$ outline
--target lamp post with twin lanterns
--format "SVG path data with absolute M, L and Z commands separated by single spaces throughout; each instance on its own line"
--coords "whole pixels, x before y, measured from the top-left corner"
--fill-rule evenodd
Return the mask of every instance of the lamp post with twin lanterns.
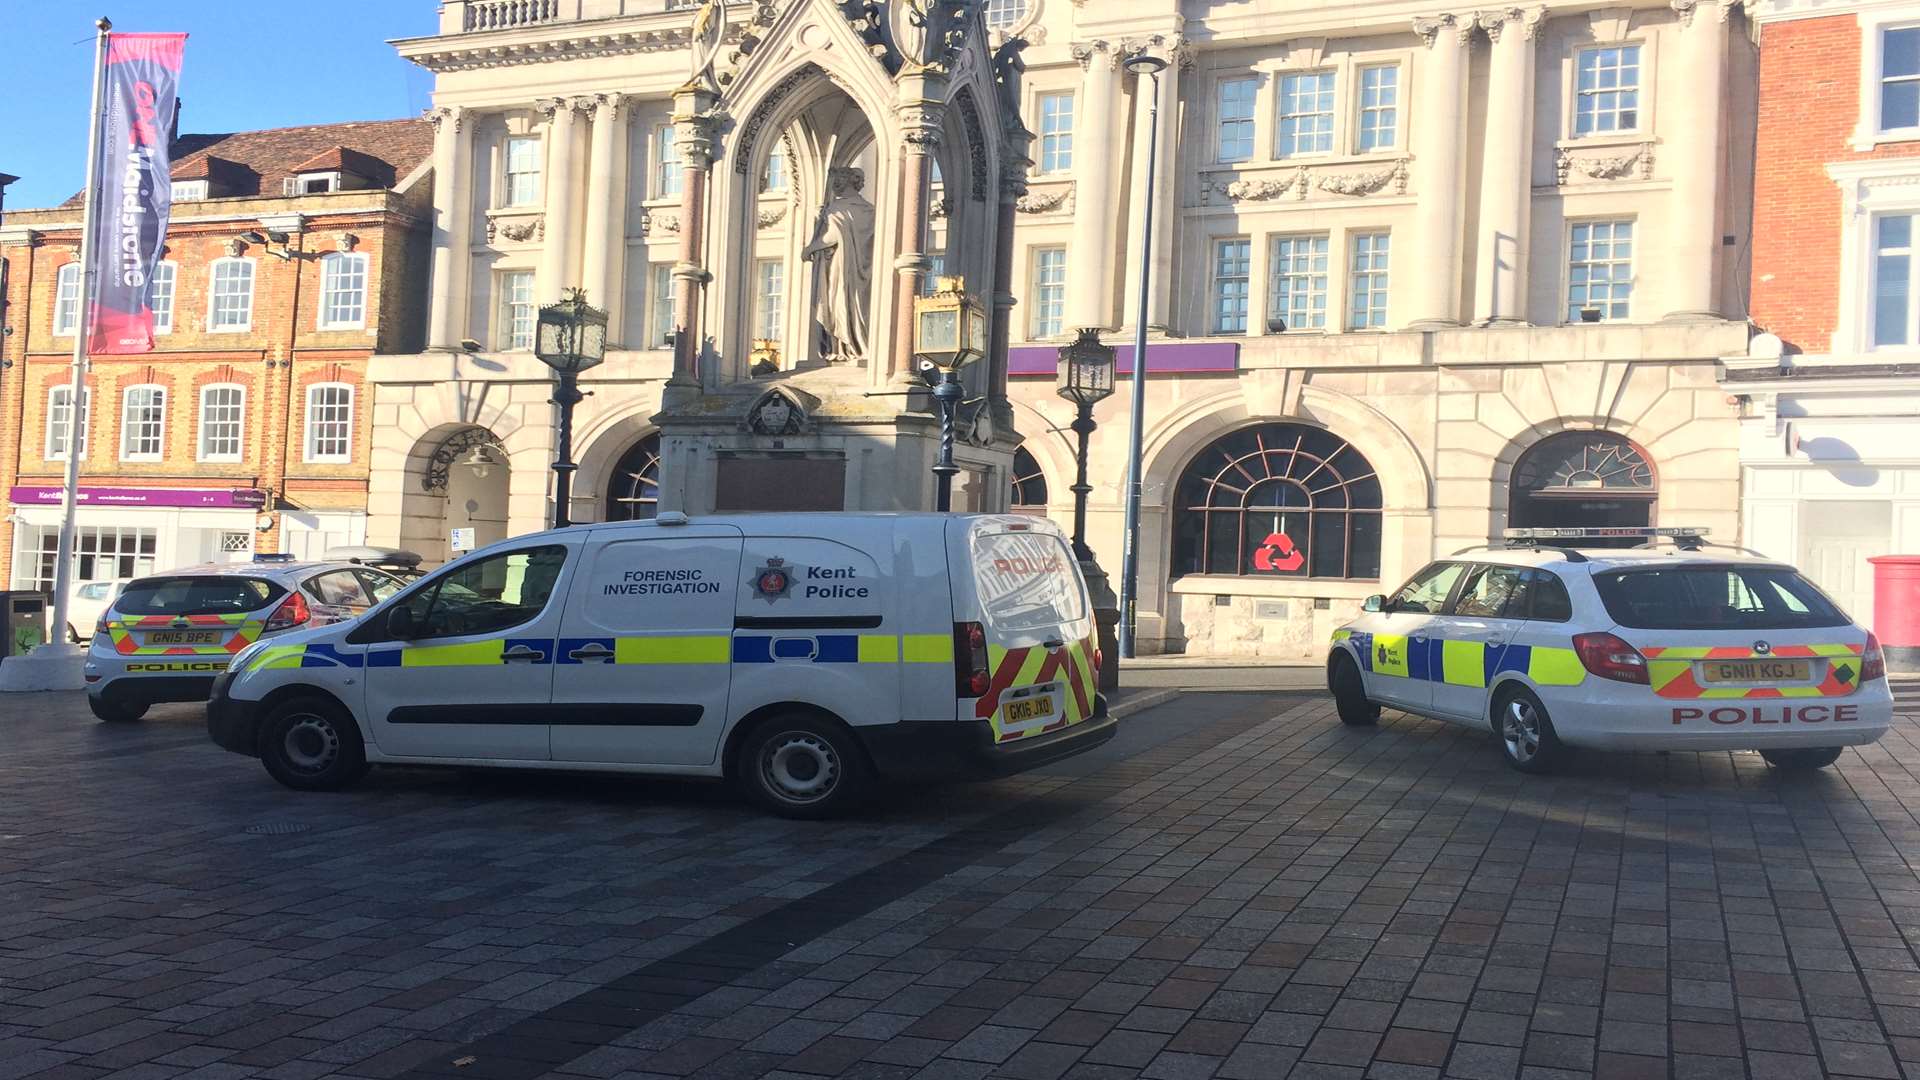
M 556 475 L 553 528 L 569 526 L 571 476 L 577 467 L 571 459 L 572 418 L 574 406 L 585 397 L 576 384 L 580 373 L 604 362 L 608 320 L 607 314 L 586 304 L 584 289 L 574 288 L 559 302 L 541 307 L 538 316 L 535 355 L 555 372 L 557 385 L 552 402 L 560 407 L 556 460 L 552 467 Z
M 1059 380 L 1057 395 L 1077 405 L 1077 415 L 1070 428 L 1077 435 L 1076 480 L 1070 489 L 1075 496 L 1072 542 L 1076 558 L 1085 564 L 1095 558 L 1085 540 L 1087 505 L 1091 487 L 1088 481 L 1088 457 L 1090 436 L 1097 426 L 1093 418 L 1094 406 L 1114 393 L 1116 349 L 1099 341 L 1098 328 L 1081 328 L 1073 342 L 1059 349 Z
M 932 470 L 937 478 L 936 511 L 951 511 L 952 479 L 960 470 L 952 457 L 958 409 L 964 398 L 964 388 L 957 375 L 963 364 L 986 355 L 986 323 L 984 311 L 978 301 L 966 293 L 962 278 L 941 277 L 932 293 L 915 298 L 915 357 L 939 372 L 931 390 L 940 423 L 940 448 Z

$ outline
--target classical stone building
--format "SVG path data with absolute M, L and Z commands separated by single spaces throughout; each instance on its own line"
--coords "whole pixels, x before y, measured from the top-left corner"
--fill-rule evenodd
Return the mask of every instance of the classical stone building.
M 895 4 L 870 19 L 806 0 L 684 10 L 651 0 L 448 0 L 437 36 L 399 42 L 401 53 L 437 73 L 436 242 L 430 350 L 375 360 L 374 533 L 437 553 L 461 506 L 429 471 L 481 445 L 508 464 L 469 478 L 502 534 L 537 528 L 549 512 L 550 381 L 526 348 L 533 306 L 576 284 L 612 310 L 614 351 L 580 412 L 575 519 L 731 505 L 725 465 L 794 450 L 747 414 L 775 386 L 816 425 L 849 410 L 838 436 L 795 444 L 838 465 L 760 497 L 825 490 L 833 506 L 925 508 L 926 422 L 917 397 L 885 410 L 856 402 L 907 386 L 899 316 L 933 273 L 986 282 L 1005 321 L 1005 411 L 995 408 L 1002 369 L 974 374 L 963 503 L 1071 516 L 1071 410 L 1054 395 L 1054 351 L 1081 326 L 1130 342 L 1143 268 L 1148 329 L 1141 624 L 1142 648 L 1283 656 L 1310 654 L 1366 594 L 1389 590 L 1425 561 L 1523 524 L 1704 524 L 1728 539 L 1739 533 L 1738 413 L 1718 381 L 1722 357 L 1747 353 L 1742 257 L 1749 249 L 1755 50 L 1738 3 L 1694 2 L 1471 8 L 1246 2 L 992 0 L 976 10 L 998 64 L 917 94 L 892 76 Z M 880 231 L 867 298 L 875 345 L 859 357 L 836 347 L 819 252 L 838 167 L 860 167 Z M 1129 382 L 1123 378 L 1094 439 L 1089 542 L 1110 569 L 1118 566 Z M 723 78 L 706 98 L 687 79 L 714 32 L 752 94 Z M 1146 132 L 1155 85 L 1120 66 L 1141 49 L 1162 57 L 1156 150 Z M 1151 190 L 1153 258 L 1140 266 Z M 956 91 L 972 77 L 975 129 Z
M 1920 306 L 1914 291 L 1912 233 L 1920 206 L 1920 5 L 1770 1 L 1757 7 L 1760 65 L 1752 292 L 1753 320 L 1760 331 L 1748 360 L 1729 363 L 1725 388 L 1742 401 L 1743 530 L 1751 546 L 1799 564 L 1858 619 L 1874 619 L 1871 556 L 1920 553 Z
M 149 354 L 93 357 L 80 404 L 83 432 L 75 581 L 109 579 L 210 560 L 245 560 L 257 551 L 317 555 L 330 545 L 364 541 L 371 420 L 363 379 L 369 355 L 419 348 L 427 270 L 431 127 L 418 119 L 178 136 L 172 142 L 174 210 L 153 292 L 157 345 Z M 0 347 L 0 486 L 11 500 L 0 533 L 0 587 L 51 588 L 71 409 L 69 376 L 78 312 L 80 204 L 77 196 L 61 207 L 10 210 L 0 234 L 0 261 L 4 261 L 6 334 Z

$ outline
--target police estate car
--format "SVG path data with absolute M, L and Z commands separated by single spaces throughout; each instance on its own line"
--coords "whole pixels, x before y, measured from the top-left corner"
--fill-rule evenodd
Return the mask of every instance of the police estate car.
M 1369 597 L 1362 616 L 1334 633 L 1327 664 L 1328 684 L 1344 724 L 1372 724 L 1383 706 L 1496 732 L 1513 767 L 1533 773 L 1549 769 L 1573 747 L 1630 750 L 1757 750 L 1776 768 L 1819 768 L 1835 761 L 1845 746 L 1875 742 L 1890 726 L 1893 704 L 1878 642 L 1792 567 L 1757 558 L 1700 553 L 1704 529 L 1509 529 L 1508 540 L 1528 546 L 1504 550 L 1468 550 L 1426 566 L 1391 597 Z M 1676 540 L 1677 550 L 1552 547 L 1609 536 Z
M 237 652 L 259 639 L 292 630 L 348 620 L 401 590 L 401 582 L 386 571 L 345 562 L 298 562 L 289 556 L 257 555 L 251 563 L 217 563 L 175 570 L 129 581 L 97 620 L 84 671 L 91 711 L 101 720 L 137 720 L 155 703 L 206 700 L 216 676 Z
M 1061 529 L 1043 518 L 957 514 L 770 514 L 700 517 L 664 512 L 654 520 L 576 526 L 505 540 L 446 565 L 352 623 L 289 634 L 244 648 L 214 686 L 208 716 L 210 737 L 229 750 L 259 757 L 269 773 L 291 788 L 337 789 L 380 762 L 665 773 L 732 778 L 767 808 L 789 816 L 818 817 L 855 805 L 872 779 L 1012 773 L 1090 748 L 1113 736 L 1113 724 L 1096 689 L 1100 658 L 1087 588 Z

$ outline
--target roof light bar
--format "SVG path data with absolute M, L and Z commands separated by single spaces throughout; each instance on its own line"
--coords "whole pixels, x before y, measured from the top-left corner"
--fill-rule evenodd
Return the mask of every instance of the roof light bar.
M 1525 541 L 1618 538 L 1698 538 L 1710 535 L 1710 529 L 1705 527 L 1560 527 L 1556 528 L 1511 528 L 1503 530 L 1503 539 Z

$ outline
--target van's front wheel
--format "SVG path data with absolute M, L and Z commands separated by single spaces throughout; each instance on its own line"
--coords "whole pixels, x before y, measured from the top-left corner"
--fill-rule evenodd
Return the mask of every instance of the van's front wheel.
M 736 778 L 755 801 L 778 815 L 813 820 L 834 816 L 860 804 L 871 785 L 863 753 L 843 727 L 802 714 L 772 717 L 758 725 L 741 744 L 736 764 Z
M 259 728 L 258 754 L 266 770 L 283 785 L 299 790 L 330 791 L 351 786 L 366 773 L 368 765 L 359 731 L 353 719 L 332 703 L 316 698 L 296 698 L 283 703 L 270 712 Z

